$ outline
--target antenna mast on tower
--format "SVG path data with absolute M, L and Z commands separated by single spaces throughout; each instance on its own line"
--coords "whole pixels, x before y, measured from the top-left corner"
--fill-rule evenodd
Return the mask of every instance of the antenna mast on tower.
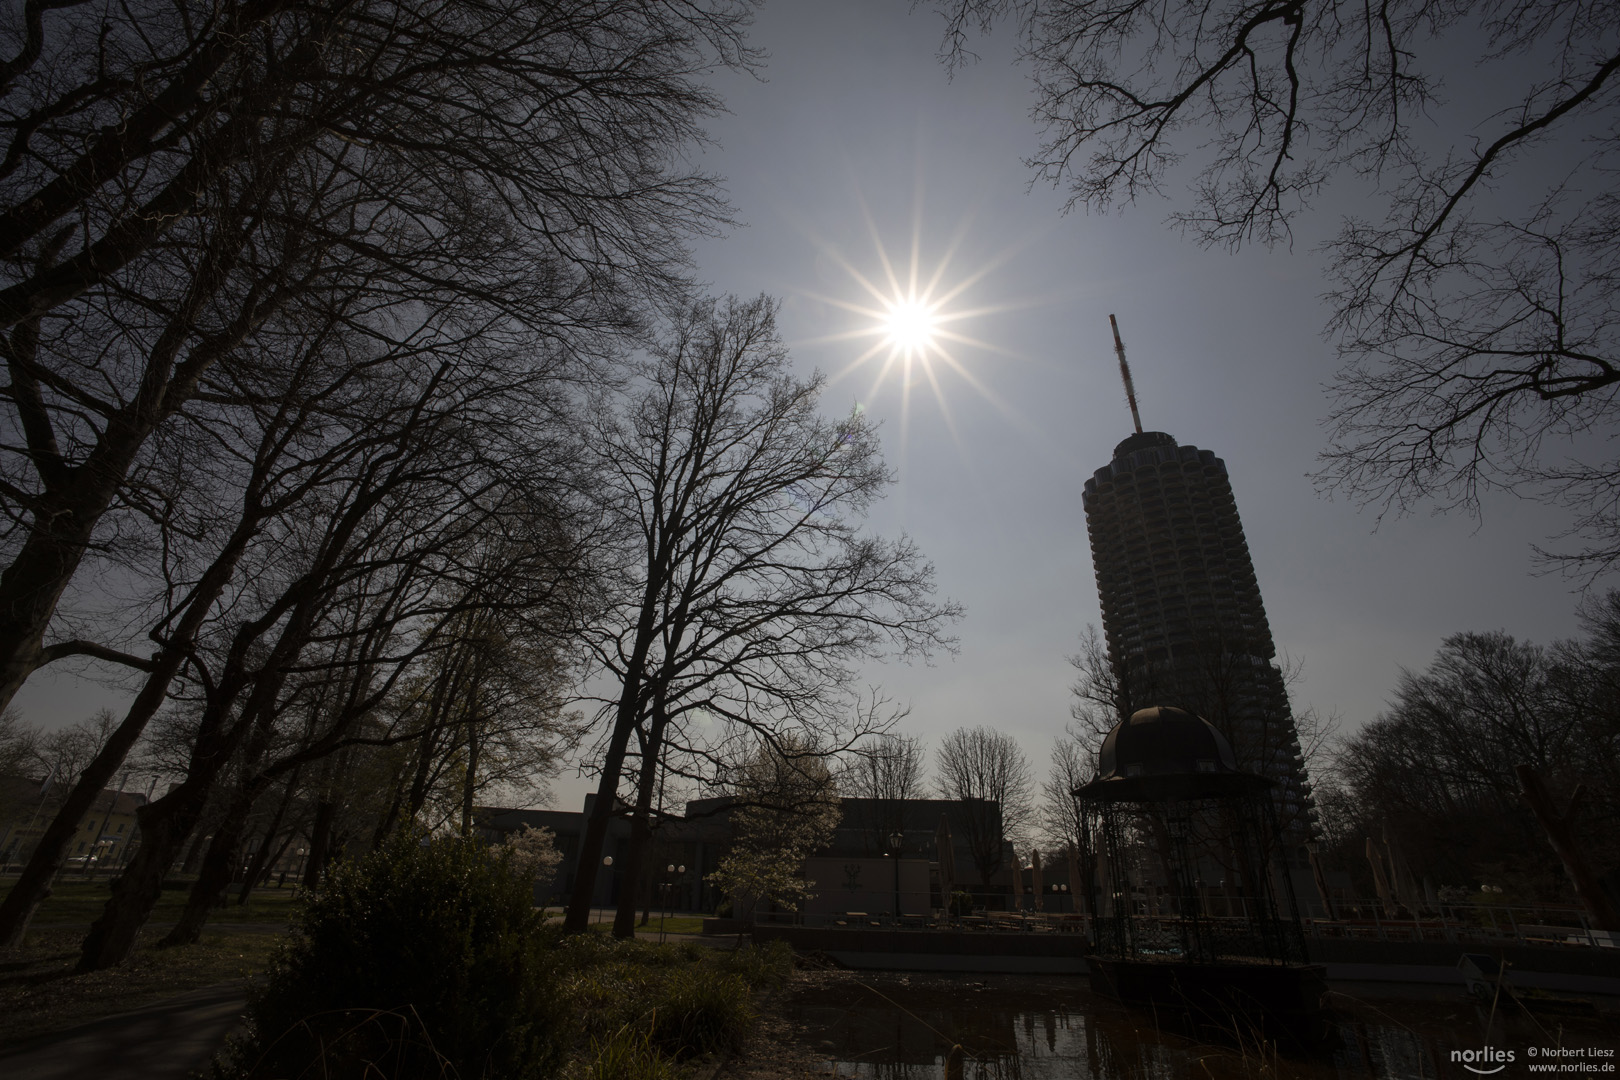
M 1115 316 L 1111 313 L 1109 317 L 1114 339 L 1116 352 L 1119 362 L 1121 374 L 1135 427 L 1135 431 L 1139 434 L 1143 432 L 1131 374 Z

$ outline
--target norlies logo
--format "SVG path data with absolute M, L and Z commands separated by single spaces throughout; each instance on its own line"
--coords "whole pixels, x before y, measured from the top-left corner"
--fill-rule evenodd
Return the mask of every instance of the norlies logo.
M 1450 1056 L 1451 1062 L 1461 1064 L 1463 1068 L 1478 1075 L 1491 1075 L 1501 1072 L 1507 1065 L 1515 1060 L 1515 1052 L 1487 1046 L 1481 1049 L 1452 1050 Z

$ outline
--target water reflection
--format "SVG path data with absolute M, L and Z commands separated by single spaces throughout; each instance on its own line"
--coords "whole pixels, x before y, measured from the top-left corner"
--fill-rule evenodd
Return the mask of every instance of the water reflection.
M 1174 1018 L 1125 1008 L 1089 992 L 1085 979 L 977 976 L 906 976 L 837 972 L 798 992 L 789 1006 L 795 1020 L 837 1075 L 865 1080 L 1203 1080 L 1262 1076 L 1308 1080 L 1430 1080 L 1474 1075 L 1450 1060 L 1451 1050 L 1481 1047 L 1488 1022 L 1492 1046 L 1520 1048 L 1516 1067 L 1504 1075 L 1527 1076 L 1525 1047 L 1557 1045 L 1620 1048 L 1612 1017 L 1541 1020 L 1526 1015 L 1491 1015 L 1450 989 L 1409 991 L 1405 1000 L 1338 996 L 1330 1038 L 1312 1050 L 1279 1047 L 1240 1025 L 1178 1030 Z

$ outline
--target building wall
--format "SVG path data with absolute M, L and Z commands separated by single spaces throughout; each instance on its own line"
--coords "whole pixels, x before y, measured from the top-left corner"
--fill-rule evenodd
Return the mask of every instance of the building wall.
M 928 914 L 933 906 L 930 885 L 932 864 L 926 859 L 908 858 L 815 857 L 805 861 L 803 873 L 812 883 L 813 898 L 805 903 L 802 910 L 810 915 L 855 912 L 870 914 L 895 912 L 897 885 L 900 914 Z
M 1014 855 L 1002 836 L 999 806 L 984 800 L 904 800 L 841 799 L 842 816 L 830 843 L 807 862 L 803 874 L 821 883 L 813 891 L 831 896 L 838 890 L 849 894 L 847 865 L 861 866 L 861 880 L 887 882 L 887 893 L 880 887 L 855 889 L 861 899 L 848 895 L 816 902 L 826 911 L 869 910 L 882 913 L 893 909 L 893 856 L 887 852 L 889 835 L 897 831 L 902 839 L 902 911 L 927 912 L 937 885 L 932 876 L 939 860 L 940 821 L 944 819 L 955 867 L 954 888 L 973 893 L 978 903 L 997 908 L 1012 906 Z M 688 803 L 682 816 L 665 815 L 659 819 L 649 855 L 650 887 L 636 902 L 675 910 L 713 912 L 728 899 L 706 880 L 731 848 L 728 799 L 704 799 Z M 595 795 L 590 795 L 580 812 L 487 808 L 477 810 L 478 835 L 491 844 L 523 826 L 550 828 L 563 857 L 553 881 L 537 884 L 538 903 L 567 902 L 578 874 L 579 846 Z M 615 862 L 598 873 L 592 904 L 599 907 L 615 906 L 629 839 L 629 821 L 617 816 L 610 820 L 606 850 Z M 986 883 L 977 874 L 970 836 L 976 830 L 992 837 L 1003 851 L 1004 866 Z M 905 877 L 921 872 L 920 881 Z
M 90 811 L 81 819 L 68 849 L 68 870 L 107 870 L 123 865 L 138 843 L 136 809 L 146 801 L 144 795 L 107 789 L 97 796 Z M 64 784 L 17 776 L 0 776 L 0 866 L 19 866 L 29 860 L 38 841 L 55 816 L 70 788 Z

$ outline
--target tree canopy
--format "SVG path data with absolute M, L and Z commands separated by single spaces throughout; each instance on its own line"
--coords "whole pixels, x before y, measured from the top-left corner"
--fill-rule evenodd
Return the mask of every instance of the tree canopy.
M 1476 511 L 1481 491 L 1499 486 L 1570 507 L 1575 520 L 1566 546 L 1544 555 L 1573 567 L 1600 572 L 1620 558 L 1619 465 L 1609 447 L 1620 415 L 1620 206 L 1613 180 L 1620 153 L 1620 14 L 1611 2 L 1398 0 L 1372 5 L 1339 0 L 1068 0 L 935 0 L 946 21 L 944 56 L 951 65 L 966 61 L 974 32 L 1012 23 L 1036 90 L 1032 113 L 1043 140 L 1029 163 L 1035 179 L 1067 190 L 1069 206 L 1097 211 L 1170 192 L 1173 223 L 1205 245 L 1284 244 L 1329 187 L 1356 178 L 1368 202 L 1324 245 L 1330 260 L 1329 323 L 1342 355 L 1321 482 L 1326 488 L 1400 512 L 1422 503 Z

